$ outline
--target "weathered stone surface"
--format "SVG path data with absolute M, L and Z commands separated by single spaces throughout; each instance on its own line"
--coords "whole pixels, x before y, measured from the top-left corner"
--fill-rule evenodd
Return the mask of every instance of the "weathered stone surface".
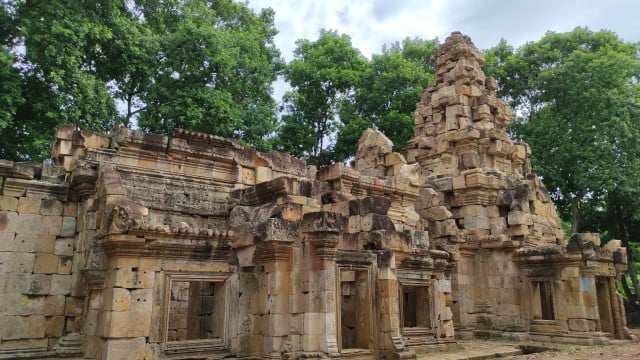
M 484 57 L 465 35 L 453 32 L 437 51 L 435 81 L 423 94 L 414 113 L 414 135 L 402 153 L 393 152 L 393 144 L 381 131 L 367 129 L 360 139 L 352 165 L 337 164 L 321 169 L 279 152 L 260 153 L 233 140 L 177 128 L 170 138 L 120 126 L 103 135 L 62 125 L 55 134 L 52 164 L 0 163 L 0 352 L 84 357 L 89 359 L 230 358 L 345 358 L 344 349 L 367 349 L 376 357 L 388 359 L 412 358 L 414 345 L 423 351 L 432 345 L 453 342 L 458 328 L 465 334 L 482 333 L 574 339 L 603 340 L 602 330 L 612 337 L 625 338 L 623 303 L 615 294 L 616 281 L 627 268 L 626 251 L 616 239 L 601 247 L 598 234 L 576 234 L 567 242 L 548 192 L 537 175 L 529 173 L 531 150 L 526 144 L 512 141 L 505 130 L 514 116 L 507 103 L 496 96 L 497 82 L 482 72 Z

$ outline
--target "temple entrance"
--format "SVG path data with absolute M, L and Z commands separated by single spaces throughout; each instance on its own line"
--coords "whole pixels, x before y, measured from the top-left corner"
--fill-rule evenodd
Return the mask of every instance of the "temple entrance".
M 552 285 L 552 281 L 532 281 L 532 295 L 534 320 L 555 320 L 554 299 Z
M 422 329 L 431 329 L 431 306 L 429 292 L 429 288 L 425 286 L 402 286 L 400 291 L 402 327 L 405 329 L 409 328 Z
M 607 278 L 603 277 L 596 277 L 596 294 L 597 298 L 599 315 L 600 319 L 600 331 L 608 333 L 614 334 L 614 327 L 612 313 L 612 308 L 610 298 L 610 293 Z
M 352 270 L 340 269 L 340 343 L 342 349 L 369 349 L 371 341 L 372 309 L 370 298 L 369 270 L 363 269 L 358 269 Z

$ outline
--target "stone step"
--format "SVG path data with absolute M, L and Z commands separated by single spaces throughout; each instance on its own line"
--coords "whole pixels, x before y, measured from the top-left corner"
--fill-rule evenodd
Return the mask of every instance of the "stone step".
M 59 357 L 71 357 L 78 356 L 83 354 L 83 336 L 79 334 L 70 334 L 60 338 L 57 344 L 54 349 Z

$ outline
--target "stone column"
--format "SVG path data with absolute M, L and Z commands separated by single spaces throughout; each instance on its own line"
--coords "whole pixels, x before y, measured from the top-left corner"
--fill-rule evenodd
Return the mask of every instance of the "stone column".
M 96 358 L 103 359 L 119 358 L 144 359 L 145 355 L 147 339 L 151 334 L 152 320 L 152 310 L 154 301 L 153 290 L 155 279 L 155 272 L 141 269 L 139 259 L 135 257 L 114 256 L 109 259 L 109 266 L 106 272 L 105 287 L 103 292 L 101 321 L 98 325 L 97 333 L 102 335 L 103 342 L 102 350 Z M 144 242 L 144 238 L 137 238 L 133 235 L 112 235 L 107 238 L 105 242 L 132 243 Z
M 303 317 L 302 348 L 304 352 L 322 352 L 331 356 L 339 356 L 339 351 L 337 342 L 336 307 L 336 268 L 335 255 L 343 222 L 342 215 L 338 213 L 322 212 L 304 214 L 302 225 L 303 241 L 308 245 L 305 250 L 305 255 L 308 260 L 304 266 L 308 275 L 303 282 L 301 290 L 305 297 L 306 308 Z
M 290 296 L 292 287 L 291 280 L 291 261 L 292 245 L 299 234 L 299 226 L 297 222 L 280 219 L 269 219 L 258 226 L 256 240 L 257 247 L 254 262 L 265 270 L 261 279 L 267 283 L 260 287 L 266 291 L 266 296 L 260 296 L 256 301 L 264 302 L 262 307 L 266 312 L 265 318 L 262 322 L 266 328 L 264 332 L 262 348 L 263 358 L 272 359 L 281 359 L 284 345 L 291 331 L 291 317 Z

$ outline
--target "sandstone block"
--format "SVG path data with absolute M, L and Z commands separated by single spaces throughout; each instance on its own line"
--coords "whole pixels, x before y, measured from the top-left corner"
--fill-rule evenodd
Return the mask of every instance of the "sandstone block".
M 19 293 L 10 293 L 8 294 L 0 293 L 0 314 L 11 315 L 20 315 L 22 308 L 22 295 Z
M 500 235 L 504 234 L 504 233 L 507 228 L 507 223 L 506 218 L 502 217 L 495 217 L 490 219 L 490 229 L 491 235 Z
M 155 271 L 145 271 L 139 270 L 134 272 L 134 284 L 136 288 L 149 289 L 153 287 L 155 280 Z
M 153 289 L 136 289 L 131 291 L 130 295 L 131 294 L 130 298 L 131 304 L 130 310 L 133 312 L 138 312 L 147 314 L 150 318 L 152 309 L 153 301 Z
M 272 180 L 273 177 L 271 168 L 262 166 L 257 166 L 255 170 L 255 174 L 256 180 L 255 178 L 256 183 L 259 183 Z
M 40 214 L 41 199 L 35 198 L 26 197 L 22 197 L 18 199 L 18 206 L 17 210 L 19 214 Z
M 109 288 L 104 290 L 104 302 L 103 302 L 105 310 L 116 311 L 129 311 L 131 306 L 131 294 L 129 290 L 122 288 Z
M 110 339 L 105 341 L 102 347 L 102 359 L 120 359 L 143 360 L 145 357 L 145 350 L 146 342 L 144 336 L 131 339 Z
M 72 281 L 72 275 L 65 275 L 56 274 L 52 275 L 51 284 L 50 295 L 65 295 L 70 294 Z
M 382 215 L 386 215 L 391 205 L 391 200 L 387 198 L 378 197 L 374 196 L 370 196 L 362 198 L 349 201 L 349 215 L 365 215 L 371 213 Z
M 445 236 L 450 236 L 457 235 L 458 229 L 454 219 L 449 219 L 442 221 L 433 221 L 429 223 L 429 230 L 431 238 L 437 238 Z
M 41 201 L 39 213 L 42 215 L 46 215 L 59 216 L 63 214 L 64 205 L 61 201 L 53 199 L 45 199 Z
M 528 213 L 523 212 L 519 211 L 511 211 L 508 215 L 508 224 L 511 225 L 531 225 L 533 224 L 531 215 Z
M 361 217 L 361 227 L 362 231 L 387 230 L 395 230 L 395 228 L 388 216 L 370 213 Z
M 452 177 L 441 177 L 443 178 L 439 178 L 431 180 L 432 185 L 433 183 L 434 190 L 444 192 L 453 190 L 453 181 Z
M 33 214 L 19 214 L 16 220 L 15 225 L 16 233 L 34 234 L 38 234 L 41 229 L 41 216 Z
M 440 203 L 439 198 L 437 192 L 433 188 L 427 187 L 420 188 L 419 197 L 414 205 L 417 210 L 439 205 Z
M 132 311 L 116 312 L 107 311 L 103 313 L 104 315 L 104 336 L 107 337 L 117 338 L 136 337 L 144 337 L 149 336 L 151 323 L 151 315 L 143 312 L 130 312 Z
M 60 256 L 59 259 L 57 271 L 58 274 L 71 274 L 73 265 L 73 257 L 67 256 Z
M 31 285 L 33 275 L 29 273 L 16 273 L 9 276 L 0 276 L 0 294 L 20 294 L 27 293 Z
M 0 340 L 4 341 L 8 340 L 19 339 L 24 336 L 23 335 L 25 331 L 23 325 L 22 316 L 11 316 L 0 314 L 0 322 L 3 326 L 0 326 Z
M 65 309 L 65 295 L 50 295 L 45 297 L 43 307 L 43 315 L 48 316 L 64 315 Z
M 64 216 L 63 218 L 61 232 L 61 236 L 66 237 L 71 237 L 75 236 L 76 230 L 76 218 L 71 216 Z
M 477 168 L 479 165 L 479 157 L 478 153 L 473 152 L 471 153 L 466 153 L 462 155 L 462 165 L 464 169 Z
M 54 254 L 62 256 L 73 256 L 74 252 L 74 246 L 73 248 L 74 238 L 66 237 L 68 238 L 58 238 L 55 240 L 54 249 Z
M 453 216 L 451 212 L 447 207 L 443 206 L 434 206 L 429 208 L 418 210 L 423 219 L 426 219 L 436 221 L 444 220 L 452 218 Z
M 65 297 L 65 308 L 64 312 L 66 316 L 71 317 L 75 317 L 82 316 L 84 308 L 84 298 L 80 297 Z
M 8 211 L 0 211 L 0 232 L 11 232 L 16 233 L 17 225 L 18 214 L 16 212 Z
M 12 196 L 2 195 L 0 195 L 0 211 L 4 210 L 5 211 L 17 211 L 18 203 L 18 199 Z
M 453 181 L 452 186 L 453 184 L 453 190 L 457 190 L 466 188 L 467 186 L 464 176 L 455 176 L 454 178 L 453 176 Z
M 36 232 L 39 234 L 50 235 L 58 235 L 61 233 L 63 217 L 61 216 L 42 216 L 40 223 L 36 229 L 40 229 Z
M 490 229 L 490 222 L 488 217 L 484 216 L 465 216 L 464 219 L 464 227 L 468 229 Z
M 33 273 L 37 273 L 52 274 L 57 273 L 59 261 L 59 257 L 53 254 L 39 253 L 35 253 L 35 262 L 33 270 Z
M 12 232 L 0 232 L 0 251 L 5 252 L 13 251 L 16 252 L 29 252 L 33 251 L 33 240 L 29 237 L 20 236 L 17 240 L 16 237 L 16 233 Z
M 78 204 L 74 202 L 68 202 L 64 204 L 63 214 L 61 215 L 66 216 L 77 217 L 78 213 Z
M 32 272 L 35 260 L 35 255 L 31 253 L 22 253 L 4 252 L 0 252 L 0 273 L 8 274 L 15 273 L 30 273 Z
M 453 318 L 453 314 L 450 307 L 445 307 L 440 310 L 439 317 L 440 320 L 445 321 L 452 320 Z
M 28 236 L 34 238 L 34 251 L 41 253 L 53 253 L 55 248 L 56 236 L 54 235 L 43 235 L 21 234 L 17 234 L 17 236 Z
M 50 337 L 59 337 L 63 335 L 64 331 L 65 320 L 65 316 L 53 316 L 46 319 L 45 324 L 46 328 L 45 329 L 45 336 Z
M 31 315 L 22 317 L 23 325 L 24 330 L 25 328 L 25 333 L 23 334 L 23 338 L 41 338 L 45 336 L 46 322 L 46 318 L 42 315 Z
M 592 332 L 596 330 L 595 322 L 591 320 L 583 319 L 568 319 L 568 322 L 569 330 L 573 331 L 586 332 Z

